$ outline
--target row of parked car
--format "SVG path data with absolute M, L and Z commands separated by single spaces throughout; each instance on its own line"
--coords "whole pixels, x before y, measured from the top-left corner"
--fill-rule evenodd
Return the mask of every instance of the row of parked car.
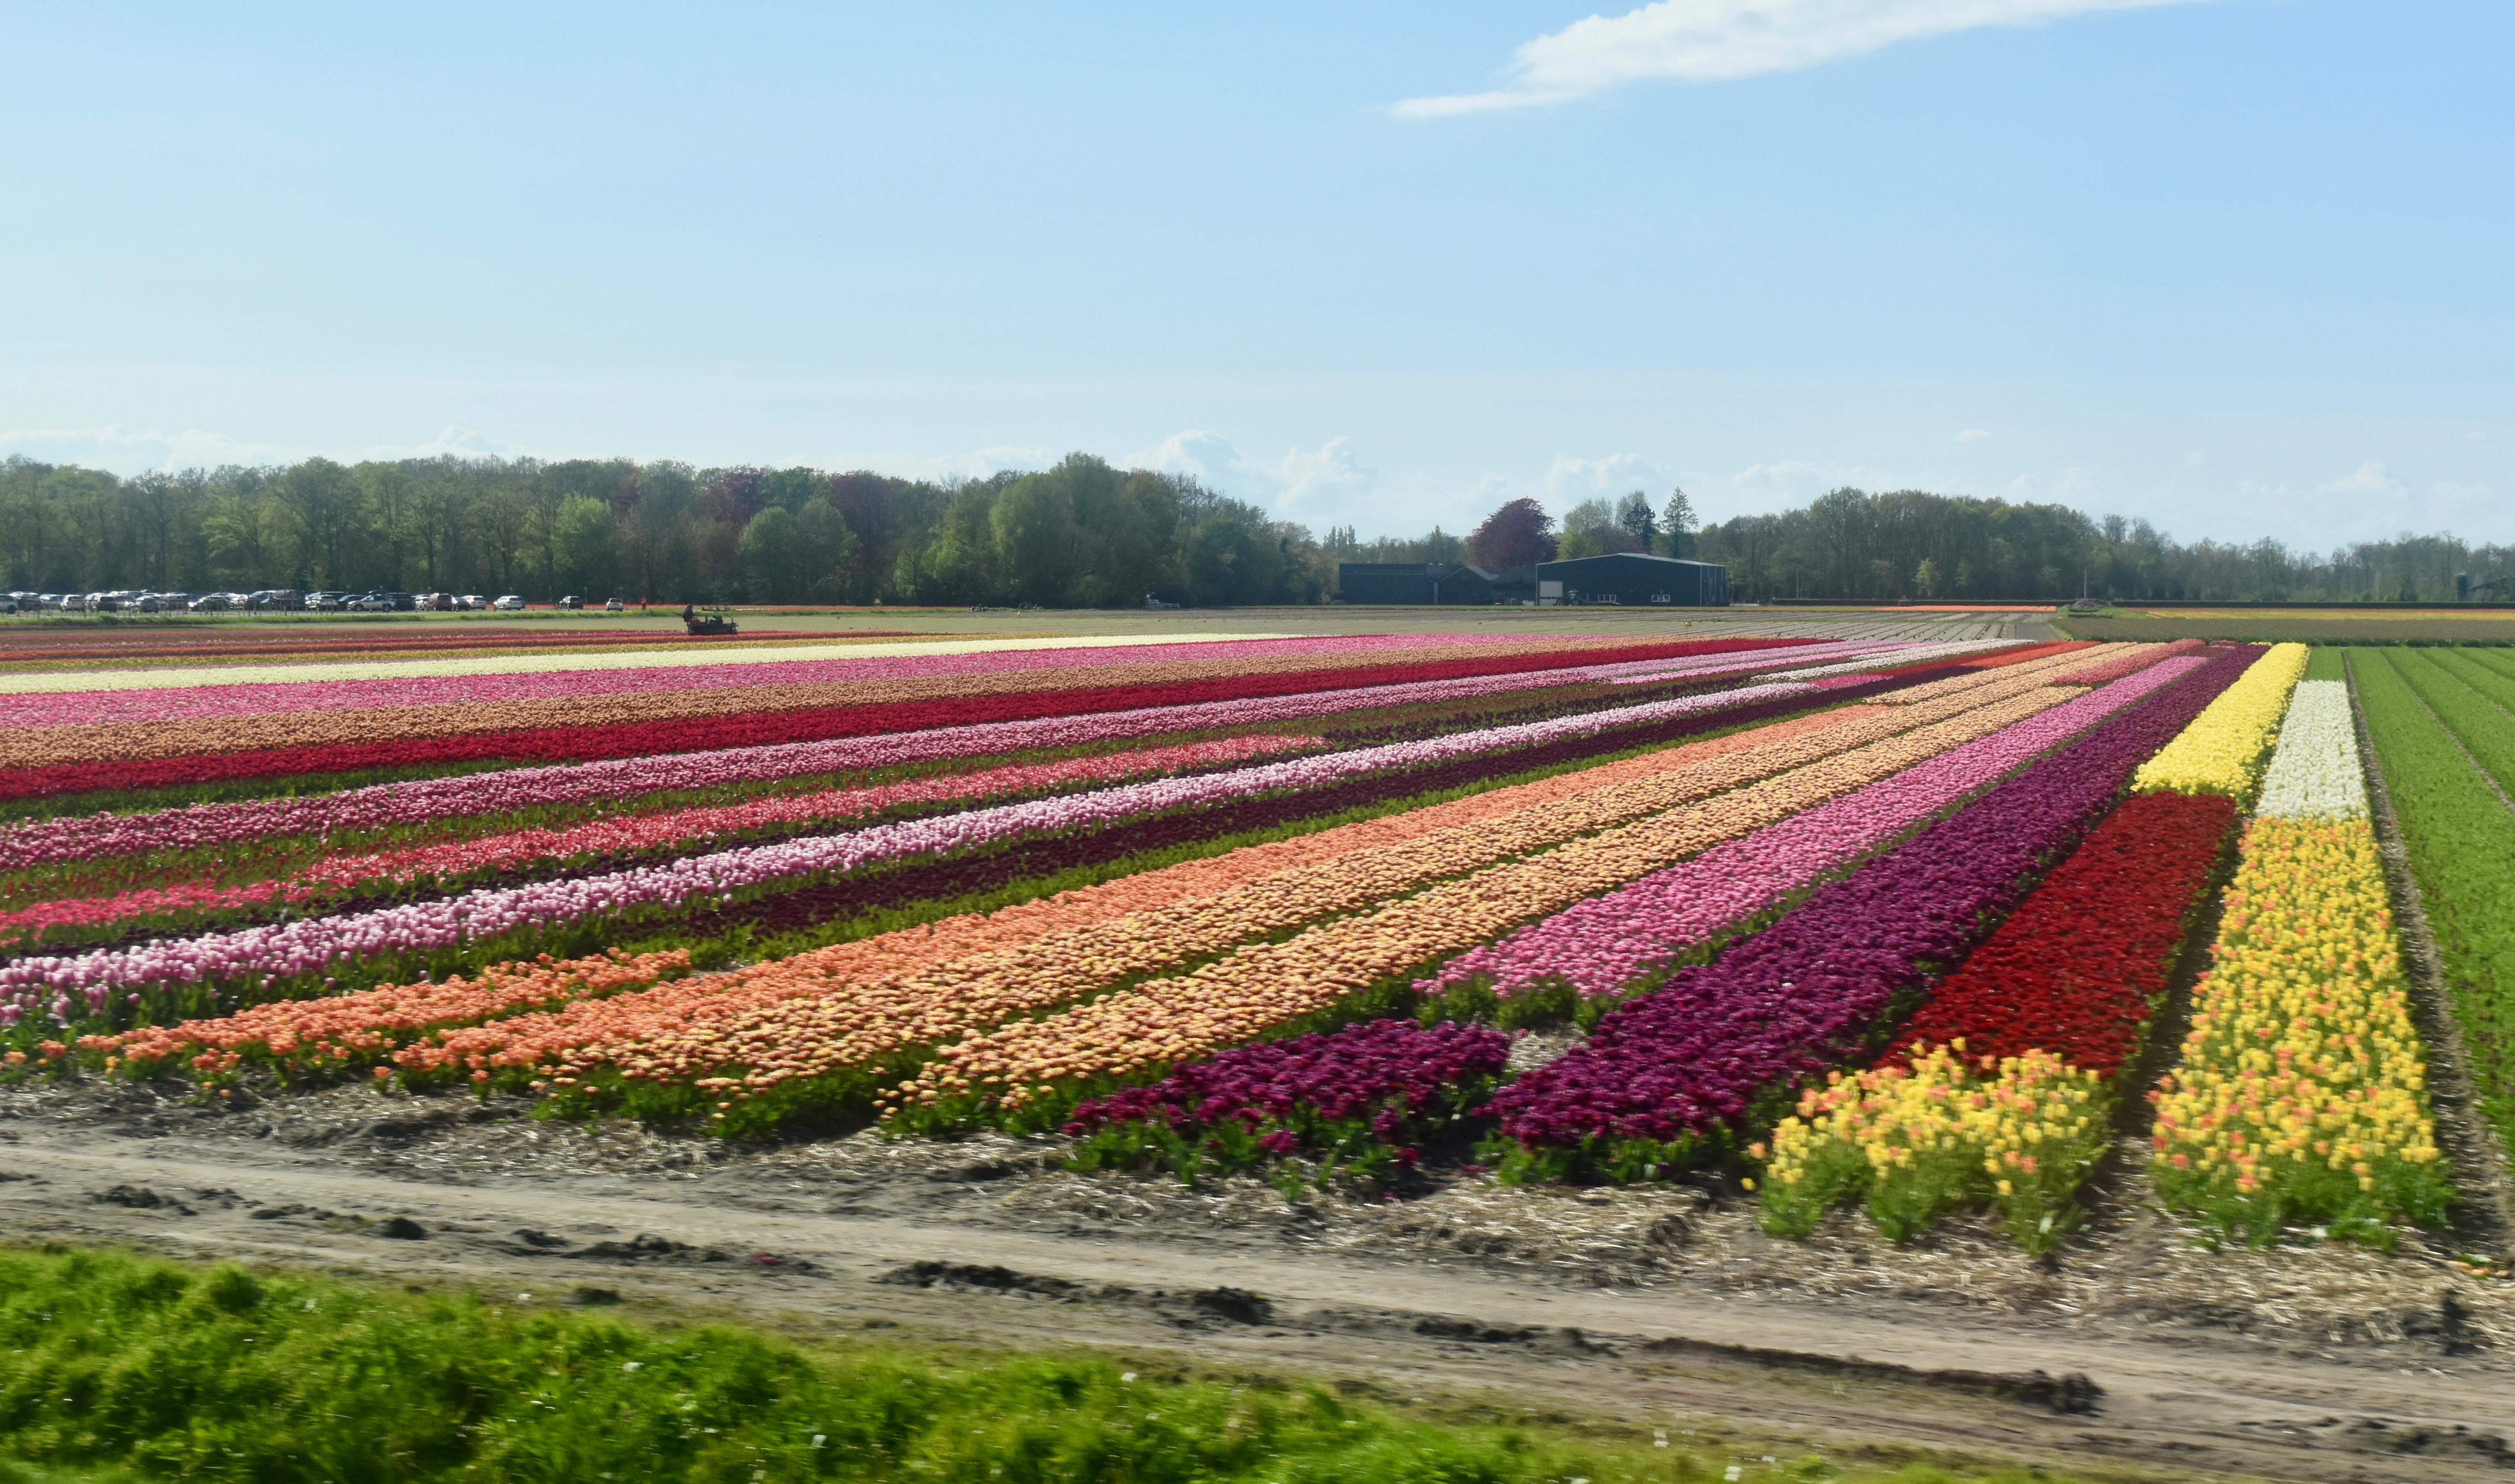
M 418 594 L 377 591 L 363 594 L 328 591 L 304 594 L 286 590 L 196 594 L 136 590 L 81 594 L 41 594 L 29 592 L 0 593 L 0 613 L 130 611 L 139 612 L 309 611 L 331 612 L 452 611 L 479 610 L 519 611 L 528 605 L 522 597 L 512 594 L 491 599 L 478 595 Z M 561 609 L 584 609 L 586 600 L 572 594 L 557 600 Z M 616 598 L 604 604 L 605 611 L 624 611 L 624 603 Z

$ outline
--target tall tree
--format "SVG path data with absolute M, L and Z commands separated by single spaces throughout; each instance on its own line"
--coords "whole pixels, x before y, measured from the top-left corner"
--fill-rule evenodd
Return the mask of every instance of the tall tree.
M 1654 548 L 1658 522 L 1647 496 L 1642 490 L 1635 489 L 1625 496 L 1618 508 L 1618 522 L 1632 543 L 1629 550 L 1650 552 Z
M 1677 486 L 1671 492 L 1661 514 L 1659 525 L 1659 549 L 1667 556 L 1681 558 L 1694 558 L 1697 550 L 1696 533 L 1700 526 L 1700 520 L 1686 492 Z
M 336 588 L 350 581 L 350 567 L 365 514 L 352 471 L 328 459 L 314 456 L 290 469 L 278 483 L 278 498 L 293 519 L 299 548 L 298 567 L 311 587 Z
M 1475 564 L 1496 571 L 1523 568 L 1554 558 L 1557 547 L 1552 518 L 1534 498 L 1522 497 L 1507 502 L 1489 515 L 1469 536 L 1466 547 Z

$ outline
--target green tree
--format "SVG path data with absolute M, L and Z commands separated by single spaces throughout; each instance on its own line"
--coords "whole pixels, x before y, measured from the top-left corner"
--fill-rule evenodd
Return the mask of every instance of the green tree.
M 1564 515 L 1557 554 L 1559 559 L 1573 559 L 1629 550 L 1629 535 L 1618 521 L 1615 508 L 1605 498 L 1595 498 L 1575 504 Z
M 1664 555 L 1680 558 L 1694 558 L 1697 555 L 1697 533 L 1700 527 L 1700 520 L 1685 491 L 1678 487 L 1673 489 L 1661 514 L 1658 550 Z
M 1632 545 L 1628 549 L 1647 553 L 1654 549 L 1659 523 L 1645 493 L 1637 489 L 1625 496 L 1618 507 L 1618 523 Z
M 1916 596 L 1925 598 L 1931 598 L 1937 597 L 1939 584 L 1939 570 L 1934 559 L 1924 557 L 1917 567 L 1913 581 L 1913 590 Z
M 278 500 L 290 515 L 297 547 L 297 567 L 311 587 L 331 588 L 350 582 L 352 559 L 363 532 L 365 512 L 352 471 L 328 459 L 314 456 L 290 469 L 277 483 Z
M 564 497 L 554 518 L 552 540 L 559 586 L 571 593 L 598 600 L 617 596 L 619 564 L 618 531 L 607 502 L 581 494 Z
M 740 559 L 751 601 L 786 603 L 798 601 L 806 576 L 798 548 L 796 515 L 781 506 L 768 506 L 750 518 L 739 536 Z
M 801 585 L 804 600 L 833 603 L 850 601 L 856 595 L 860 544 L 841 515 L 826 497 L 816 496 L 804 503 L 795 516 L 795 537 L 801 569 Z

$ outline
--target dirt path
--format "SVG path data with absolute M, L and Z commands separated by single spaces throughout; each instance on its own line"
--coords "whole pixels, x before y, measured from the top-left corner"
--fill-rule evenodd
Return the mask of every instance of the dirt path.
M 135 1241 L 178 1255 L 348 1269 L 562 1299 L 587 1288 L 821 1332 L 886 1324 L 982 1341 L 1173 1350 L 1202 1364 L 1299 1368 L 1398 1398 L 1483 1398 L 1719 1435 L 1746 1449 L 1836 1447 L 1849 1438 L 2091 1465 L 2302 1480 L 2504 1478 L 2515 1468 L 2515 1319 L 2496 1283 L 2438 1286 L 2440 1263 L 2348 1252 L 2208 1256 L 2135 1212 L 2053 1271 L 1960 1235 L 1927 1253 L 1898 1253 L 1853 1235 L 1804 1246 L 1764 1241 L 1739 1212 L 1699 1190 L 1523 1193 L 1466 1181 L 1397 1205 L 1284 1200 L 1260 1185 L 1196 1194 L 1164 1179 L 1067 1175 L 1042 1143 L 886 1144 L 869 1136 L 748 1153 L 645 1133 L 529 1124 L 461 1099 L 386 1098 L 357 1088 L 244 1108 L 195 1109 L 138 1091 L 11 1094 L 0 1106 L 0 1223 L 19 1237 Z M 2343 1316 L 2374 1292 L 2429 1296 Z

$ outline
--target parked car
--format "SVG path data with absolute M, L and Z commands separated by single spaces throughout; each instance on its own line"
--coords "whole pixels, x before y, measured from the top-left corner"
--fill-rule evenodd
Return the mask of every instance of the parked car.
M 418 611 L 451 611 L 457 604 L 452 595 L 432 592 L 415 596 L 414 606 Z
M 305 595 L 302 606 L 309 611 L 340 611 L 349 595 L 331 591 L 318 591 Z
M 506 595 L 497 598 L 491 606 L 497 611 L 520 611 L 526 607 L 526 602 L 521 597 L 515 595 Z
M 455 599 L 456 610 L 474 611 L 486 609 L 489 605 L 488 600 L 480 595 L 464 595 Z
M 368 593 L 350 599 L 343 605 L 350 611 L 366 612 L 391 612 L 393 606 L 390 598 L 384 594 Z
M 293 590 L 259 590 L 248 596 L 248 605 L 258 609 L 284 611 L 295 611 L 305 604 L 304 596 Z
M 614 598 L 607 600 L 604 606 L 604 612 L 617 613 L 625 611 L 625 605 L 622 599 Z
M 385 600 L 390 611 L 412 611 L 415 607 L 415 599 L 412 594 L 396 591 L 384 591 L 376 595 Z
M 212 593 L 194 598 L 186 605 L 189 611 L 198 612 L 217 612 L 228 610 L 229 604 L 227 597 L 222 594 Z
M 580 595 L 567 595 L 559 598 L 557 601 L 556 606 L 560 609 L 582 610 L 585 601 Z

